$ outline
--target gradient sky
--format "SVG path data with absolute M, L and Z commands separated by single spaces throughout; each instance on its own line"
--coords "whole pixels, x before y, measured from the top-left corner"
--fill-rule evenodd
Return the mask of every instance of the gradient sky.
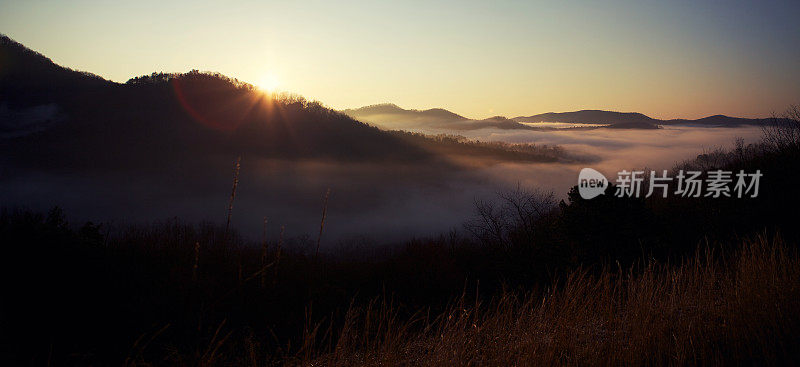
M 587 1 L 583 2 L 505 1 L 262 1 L 90 1 L 0 0 L 0 32 L 68 67 L 89 71 L 118 82 L 155 71 L 186 71 L 193 69 L 216 71 L 253 83 L 272 78 L 279 80 L 281 89 L 295 92 L 338 109 L 391 101 L 405 108 L 443 107 L 475 119 L 496 115 L 514 116 L 582 109 L 604 109 L 641 112 L 657 118 L 698 117 L 719 113 L 744 117 L 763 117 L 800 102 L 800 1 Z

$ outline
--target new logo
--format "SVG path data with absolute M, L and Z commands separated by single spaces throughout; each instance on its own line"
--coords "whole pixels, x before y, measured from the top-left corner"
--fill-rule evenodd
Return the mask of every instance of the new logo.
M 580 171 L 579 178 L 578 189 L 581 197 L 586 200 L 594 198 L 604 193 L 609 184 L 609 182 L 603 174 L 591 168 L 584 168 Z

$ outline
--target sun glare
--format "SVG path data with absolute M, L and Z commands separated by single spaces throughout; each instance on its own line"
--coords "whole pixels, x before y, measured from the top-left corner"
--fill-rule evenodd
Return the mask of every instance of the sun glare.
M 278 79 L 275 75 L 271 74 L 266 74 L 257 81 L 256 86 L 260 89 L 267 92 L 275 92 L 280 84 Z

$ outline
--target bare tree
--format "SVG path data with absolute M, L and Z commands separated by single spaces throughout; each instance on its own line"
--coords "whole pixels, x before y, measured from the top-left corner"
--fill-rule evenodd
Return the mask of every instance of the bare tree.
M 465 228 L 477 238 L 483 242 L 501 245 L 506 244 L 507 220 L 507 212 L 500 206 L 493 202 L 480 200 L 476 199 L 474 203 L 476 214 L 474 218 L 465 224 Z
M 535 222 L 552 211 L 556 204 L 555 195 L 551 192 L 543 192 L 537 189 L 533 190 L 524 189 L 519 184 L 515 189 L 498 193 L 498 195 L 502 202 L 505 210 L 511 212 L 512 224 L 514 229 L 521 232 L 527 237 L 532 237 L 534 230 Z
M 797 152 L 800 151 L 800 105 L 791 105 L 781 117 L 773 116 L 768 123 L 762 127 L 765 143 L 772 149 L 779 151 Z
M 552 212 L 556 206 L 556 198 L 552 192 L 545 192 L 538 190 L 528 190 L 518 185 L 515 189 L 499 192 L 497 200 L 493 201 L 475 200 L 475 218 L 465 224 L 466 229 L 482 242 L 505 246 L 516 240 L 530 241 L 533 237 L 537 221 Z

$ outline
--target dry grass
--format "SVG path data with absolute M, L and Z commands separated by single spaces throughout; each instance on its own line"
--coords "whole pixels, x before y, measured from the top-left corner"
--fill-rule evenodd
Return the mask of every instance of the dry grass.
M 434 317 L 422 311 L 403 321 L 399 320 L 397 307 L 388 301 L 376 301 L 364 307 L 351 307 L 338 334 L 333 339 L 318 335 L 323 325 L 307 325 L 305 347 L 290 364 L 321 365 L 608 365 L 784 364 L 798 361 L 799 312 L 800 308 L 800 257 L 779 241 L 762 238 L 746 241 L 734 254 L 720 254 L 707 249 L 680 264 L 652 264 L 627 271 L 608 269 L 595 276 L 585 271 L 576 271 L 544 292 L 519 296 L 506 292 L 487 304 L 468 302 L 464 296 L 445 312 Z M 313 357 L 314 340 L 327 340 L 324 353 Z
M 321 219 L 320 230 L 318 236 L 316 245 L 315 258 L 319 257 L 319 252 L 321 241 L 321 239 L 327 214 L 327 209 L 329 197 L 331 192 L 330 188 L 328 188 L 325 194 L 323 206 Z
M 227 241 L 230 230 L 231 220 L 233 208 L 236 192 L 239 182 L 239 176 L 241 165 L 241 156 L 239 156 L 236 161 L 234 167 L 234 175 L 231 194 L 229 200 L 227 210 L 227 214 L 225 232 L 225 240 Z
M 800 361 L 800 258 L 796 250 L 796 236 L 785 242 L 764 237 L 717 246 L 704 246 L 677 264 L 653 262 L 622 270 L 617 265 L 603 270 L 575 270 L 553 282 L 543 279 L 529 283 L 527 292 L 508 291 L 493 283 L 489 272 L 467 272 L 472 280 L 482 273 L 480 288 L 471 283 L 458 298 L 459 281 L 436 284 L 436 279 L 456 268 L 418 280 L 405 278 L 414 272 L 427 272 L 424 261 L 431 261 L 433 267 L 447 267 L 447 259 L 429 251 L 398 266 L 390 262 L 370 264 L 401 274 L 395 283 L 357 262 L 313 261 L 313 246 L 307 255 L 293 253 L 282 227 L 265 263 L 263 247 L 228 246 L 222 239 L 224 228 L 184 226 L 174 220 L 148 230 L 128 228 L 124 237 L 105 244 L 101 235 L 86 243 L 62 234 L 47 242 L 33 237 L 33 243 L 52 243 L 51 247 L 17 246 L 4 267 L 10 278 L 27 283 L 10 283 L 11 308 L 7 334 L 20 342 L 4 346 L 7 354 L 19 353 L 19 362 L 5 365 L 34 365 L 53 356 L 54 365 L 115 365 L 124 363 L 131 366 L 174 365 L 187 366 L 356 365 L 798 365 Z M 13 239 L 56 230 L 45 226 L 6 232 Z M 439 299 L 413 299 L 433 288 L 445 293 Z M 364 304 L 363 297 L 380 294 L 381 283 L 385 295 Z M 449 298 L 453 289 L 457 298 L 444 308 L 439 301 Z M 268 272 L 269 283 L 261 287 L 256 279 Z M 380 280 L 372 284 L 357 283 L 372 275 Z M 32 259 L 43 266 L 30 273 Z M 404 292 L 401 281 L 415 285 Z M 352 288 L 337 288 L 337 283 L 353 284 Z M 544 284 L 544 290 L 530 284 Z M 24 279 L 13 274 L 29 274 Z M 348 309 L 347 299 L 355 299 Z M 333 267 L 346 268 L 345 274 Z

